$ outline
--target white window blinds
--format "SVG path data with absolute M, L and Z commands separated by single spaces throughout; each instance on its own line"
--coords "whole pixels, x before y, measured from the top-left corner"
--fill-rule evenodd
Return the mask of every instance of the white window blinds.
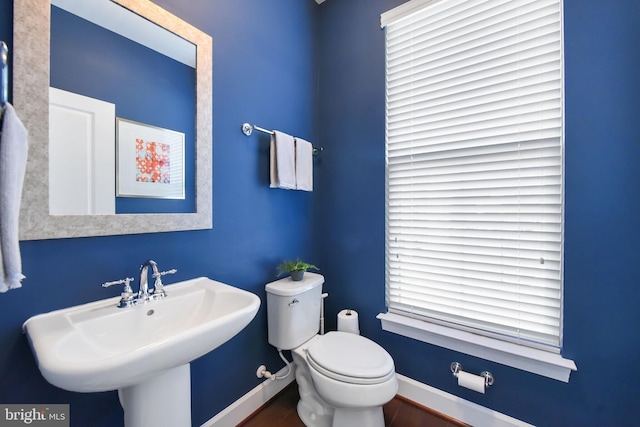
M 417 12 L 410 2 L 402 6 L 411 12 L 382 15 L 386 28 L 386 99 L 387 201 L 386 294 L 388 310 L 556 351 L 560 348 L 562 327 L 563 179 L 563 105 L 562 0 L 416 0 L 424 5 Z

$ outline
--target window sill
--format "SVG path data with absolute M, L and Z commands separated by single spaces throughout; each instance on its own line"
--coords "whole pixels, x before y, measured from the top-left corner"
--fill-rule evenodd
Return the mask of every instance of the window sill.
M 564 359 L 561 355 L 498 340 L 411 318 L 392 313 L 380 313 L 377 317 L 381 322 L 383 330 L 391 332 L 455 351 L 492 361 L 529 372 L 568 383 L 571 371 L 578 370 L 573 360 Z

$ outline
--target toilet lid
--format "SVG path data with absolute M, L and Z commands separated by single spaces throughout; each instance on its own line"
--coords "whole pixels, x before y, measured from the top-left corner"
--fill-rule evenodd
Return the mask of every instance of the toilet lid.
M 307 359 L 311 366 L 325 375 L 340 381 L 358 384 L 366 384 L 379 383 L 385 381 L 394 375 L 394 363 L 390 355 L 378 344 L 357 334 L 335 331 L 322 336 L 307 349 Z

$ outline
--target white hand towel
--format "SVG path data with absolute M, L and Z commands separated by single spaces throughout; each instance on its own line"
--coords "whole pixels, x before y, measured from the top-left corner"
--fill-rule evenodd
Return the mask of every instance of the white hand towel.
M 17 116 L 13 107 L 7 103 L 4 108 L 0 133 L 0 257 L 2 261 L 0 265 L 0 292 L 5 292 L 10 289 L 20 288 L 23 278 L 18 235 L 20 204 L 28 151 L 27 138 L 27 131 Z
M 312 144 L 305 140 L 300 138 L 295 138 L 296 146 L 296 185 L 298 190 L 309 191 L 313 191 L 313 148 Z
M 278 131 L 274 131 L 274 135 L 271 136 L 270 157 L 270 188 L 296 189 L 295 172 L 295 144 L 294 139 L 291 135 Z

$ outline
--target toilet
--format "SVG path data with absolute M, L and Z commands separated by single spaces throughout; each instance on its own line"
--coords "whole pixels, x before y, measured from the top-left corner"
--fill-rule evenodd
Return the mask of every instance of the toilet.
M 290 277 L 266 284 L 268 321 L 268 342 L 279 350 L 291 350 L 300 397 L 296 410 L 306 426 L 315 427 L 349 427 L 353 426 L 384 427 L 382 407 L 396 395 L 398 386 L 393 359 L 383 348 L 374 342 L 357 334 L 341 331 L 333 331 L 319 336 L 323 275 L 306 272 L 302 281 L 292 281 Z

